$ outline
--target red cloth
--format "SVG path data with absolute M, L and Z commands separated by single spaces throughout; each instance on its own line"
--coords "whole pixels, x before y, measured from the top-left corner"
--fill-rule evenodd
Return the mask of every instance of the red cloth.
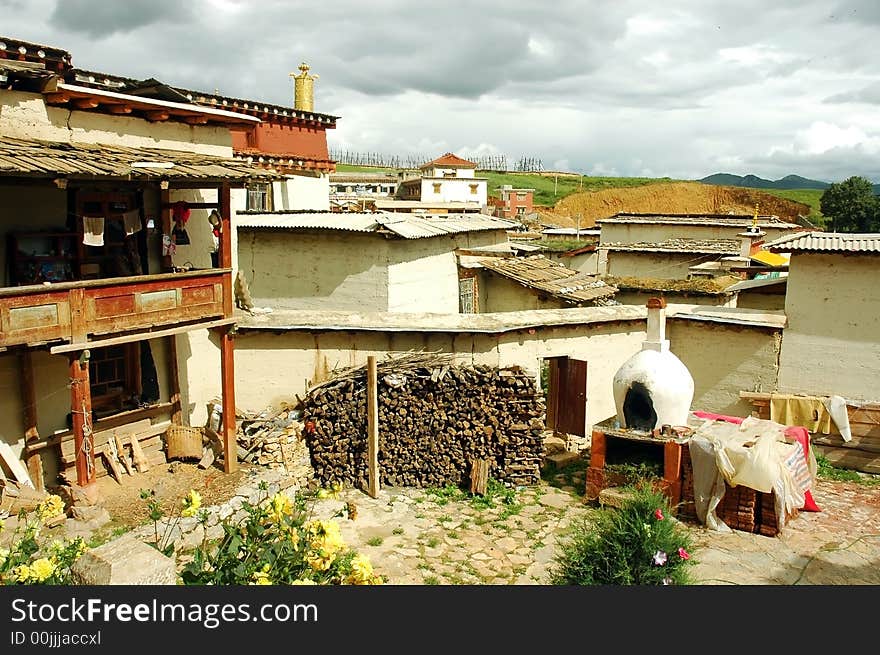
M 789 437 L 800 443 L 804 453 L 805 458 L 808 458 L 810 445 L 809 433 L 806 429 L 800 426 L 787 426 L 784 432 L 785 436 Z M 692 413 L 699 418 L 714 420 L 720 420 L 736 424 L 741 424 L 744 419 L 739 417 L 728 416 L 701 411 L 697 411 Z M 816 504 L 813 498 L 810 490 L 806 490 L 804 505 L 800 510 L 805 511 L 818 512 L 822 510 Z

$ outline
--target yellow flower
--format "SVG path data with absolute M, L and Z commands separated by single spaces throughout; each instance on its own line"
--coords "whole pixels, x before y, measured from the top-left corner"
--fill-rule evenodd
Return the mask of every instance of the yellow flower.
M 308 579 L 298 579 L 293 581 L 289 584 L 294 585 L 316 585 L 319 584 L 314 581 L 315 580 Z
M 43 582 L 56 572 L 56 565 L 54 561 L 47 558 L 40 558 L 31 563 L 30 572 L 33 578 L 38 582 Z
M 271 585 L 273 584 L 269 578 L 270 564 L 265 564 L 260 571 L 254 571 L 252 585 Z
M 43 522 L 61 515 L 64 513 L 64 504 L 60 496 L 51 493 L 46 499 L 39 504 L 37 510 L 39 517 Z
M 339 525 L 335 521 L 316 520 L 308 522 L 305 527 L 309 537 L 309 546 L 313 549 L 332 559 L 337 553 L 345 548 L 345 544 L 340 531 Z
M 0 531 L 2 531 L 4 529 L 5 525 L 5 520 L 4 522 L 1 518 L 0 520 Z
M 191 490 L 182 502 L 183 508 L 181 512 L 181 517 L 190 517 L 195 516 L 201 506 L 201 496 L 196 490 Z
M 32 572 L 29 566 L 24 564 L 18 566 L 13 569 L 12 573 L 15 579 L 19 582 L 23 583 L 27 583 L 32 577 Z
M 348 584 L 369 584 L 373 576 L 373 568 L 368 558 L 362 554 L 358 554 L 352 559 L 351 564 L 352 569 L 347 579 Z
M 269 501 L 268 515 L 272 523 L 281 524 L 285 516 L 289 515 L 292 511 L 292 507 L 290 499 L 285 493 L 277 492 Z
M 10 553 L 10 550 L 6 548 L 0 548 L 0 567 L 2 567 L 5 563 Z

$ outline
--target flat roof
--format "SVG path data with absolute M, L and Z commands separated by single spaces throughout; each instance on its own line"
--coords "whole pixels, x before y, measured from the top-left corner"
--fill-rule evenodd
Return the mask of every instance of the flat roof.
M 590 324 L 620 321 L 646 322 L 648 309 L 644 306 L 615 305 L 611 306 L 534 310 L 510 312 L 471 314 L 323 311 L 296 309 L 280 309 L 267 314 L 254 315 L 235 309 L 236 323 L 240 331 L 263 331 L 272 332 L 297 331 L 433 332 L 452 332 L 498 334 L 532 328 Z M 683 304 L 668 304 L 665 315 L 670 319 L 695 320 L 776 329 L 783 327 L 785 323 L 784 312 Z

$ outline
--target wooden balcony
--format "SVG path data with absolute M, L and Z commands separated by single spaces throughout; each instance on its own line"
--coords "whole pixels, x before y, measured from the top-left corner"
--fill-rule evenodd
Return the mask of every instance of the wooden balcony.
M 195 271 L 57 283 L 44 286 L 37 285 L 0 288 L 0 348 L 19 345 L 38 345 L 65 342 L 71 347 L 57 346 L 52 351 L 75 350 L 79 344 L 86 348 L 90 342 L 110 336 L 123 338 L 145 333 L 169 334 L 169 329 L 204 323 L 206 328 L 231 321 L 231 269 L 210 269 Z M 224 304 L 225 294 L 230 296 Z

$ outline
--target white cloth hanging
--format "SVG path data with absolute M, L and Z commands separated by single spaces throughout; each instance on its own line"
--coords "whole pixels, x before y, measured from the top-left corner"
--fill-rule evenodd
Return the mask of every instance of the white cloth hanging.
M 84 229 L 83 238 L 83 244 L 89 246 L 104 246 L 104 217 L 83 217 L 83 224 Z

